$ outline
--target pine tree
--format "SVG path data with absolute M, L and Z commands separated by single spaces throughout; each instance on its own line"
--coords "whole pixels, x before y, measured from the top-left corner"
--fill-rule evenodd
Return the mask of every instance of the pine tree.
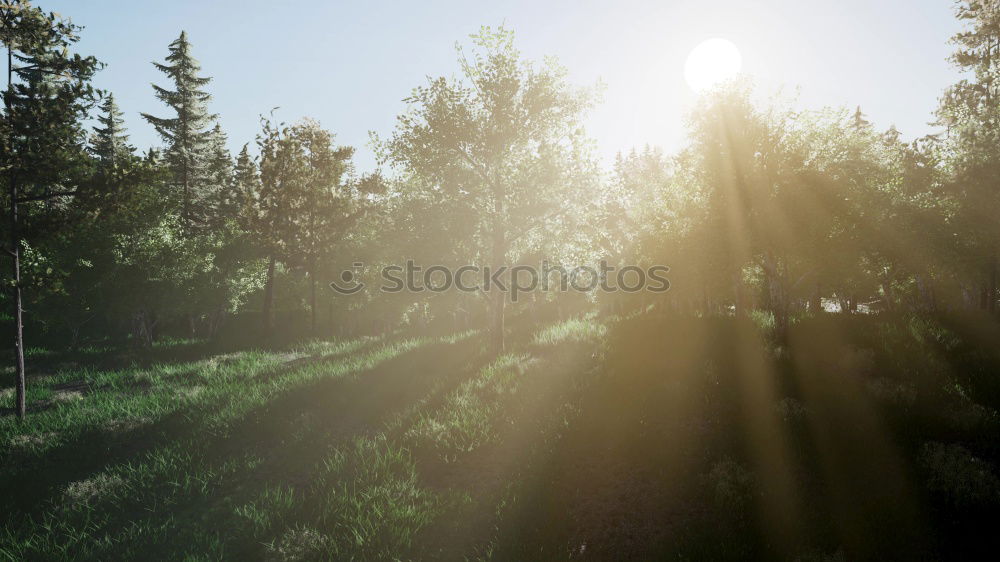
M 26 217 L 40 217 L 53 207 L 50 203 L 53 199 L 74 196 L 83 180 L 85 167 L 84 133 L 80 122 L 92 105 L 97 93 L 89 82 L 100 64 L 96 59 L 69 53 L 69 47 L 78 40 L 78 27 L 52 13 L 46 13 L 26 0 L 14 0 L 0 4 L 0 44 L 7 52 L 7 81 L 3 97 L 4 109 L 0 123 L 0 166 L 5 172 L 2 178 L 9 215 L 8 231 L 9 243 L 4 252 L 11 258 L 11 278 L 7 284 L 13 307 L 16 411 L 22 419 L 26 412 L 26 385 L 24 356 L 21 255 L 25 237 L 22 231 Z M 46 202 L 43 208 L 33 208 L 35 202 Z
M 246 143 L 237 156 L 235 164 L 228 198 L 224 198 L 222 212 L 237 217 L 242 227 L 248 230 L 252 228 L 253 219 L 251 215 L 253 210 L 250 204 L 259 192 L 259 177 L 256 164 L 249 154 Z
M 203 188 L 204 194 L 210 198 L 210 204 L 203 210 L 207 215 L 208 222 L 216 225 L 234 217 L 231 202 L 234 198 L 232 191 L 233 160 L 226 146 L 227 138 L 218 122 L 211 132 L 205 166 L 205 184 Z
M 958 48 L 950 59 L 960 70 L 971 76 L 956 83 L 945 92 L 938 110 L 938 123 L 948 127 L 948 141 L 953 160 L 949 167 L 955 172 L 951 184 L 951 193 L 958 205 L 958 211 L 953 221 L 960 233 L 961 251 L 970 268 L 963 273 L 967 293 L 979 292 L 979 308 L 995 312 L 1000 289 L 1000 230 L 996 219 L 1000 206 L 1000 188 L 996 179 L 1000 174 L 1000 161 L 996 147 L 1000 140 L 1000 32 L 1000 1 L 962 0 L 957 3 L 957 17 L 966 24 L 966 28 L 951 39 Z
M 94 133 L 91 137 L 89 151 L 97 158 L 99 165 L 99 170 L 104 173 L 113 173 L 125 164 L 133 154 L 135 149 L 128 142 L 128 136 L 125 131 L 123 115 L 115 101 L 113 94 L 108 94 L 100 108 L 102 113 L 97 119 L 100 126 L 94 127 Z
M 860 106 L 857 106 L 852 119 L 852 125 L 854 130 L 859 132 L 867 130 L 871 127 L 871 123 L 862 111 Z
M 964 72 L 971 72 L 974 77 L 972 82 L 963 81 L 952 87 L 949 93 L 963 97 L 969 102 L 968 108 L 974 111 L 996 113 L 995 102 L 999 93 L 1000 82 L 997 78 L 1000 60 L 1000 3 L 995 0 L 962 0 L 957 3 L 957 19 L 967 22 L 967 29 L 953 36 L 952 41 L 958 48 L 950 60 Z
M 162 118 L 143 113 L 143 117 L 152 124 L 166 144 L 164 156 L 173 173 L 174 183 L 181 191 L 181 219 L 186 229 L 205 222 L 203 202 L 211 196 L 207 175 L 215 133 L 211 126 L 217 116 L 208 112 L 208 103 L 212 96 L 202 89 L 210 82 L 211 78 L 200 76 L 201 68 L 197 60 L 193 57 L 186 33 L 182 31 L 179 37 L 170 44 L 166 64 L 153 63 L 155 67 L 168 76 L 173 83 L 174 91 L 153 84 L 156 97 L 176 113 L 174 117 Z

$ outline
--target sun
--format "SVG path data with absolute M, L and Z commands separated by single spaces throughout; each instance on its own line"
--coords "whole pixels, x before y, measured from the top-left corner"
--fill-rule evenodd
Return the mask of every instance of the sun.
M 738 48 L 730 41 L 720 38 L 714 38 L 705 41 L 696 46 L 689 54 L 685 64 L 685 78 L 689 86 L 696 92 L 709 88 L 721 82 L 734 77 L 740 72 L 742 65 L 742 56 Z

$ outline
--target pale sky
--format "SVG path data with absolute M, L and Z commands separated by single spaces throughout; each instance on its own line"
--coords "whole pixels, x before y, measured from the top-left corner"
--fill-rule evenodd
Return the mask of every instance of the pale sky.
M 211 76 L 212 111 L 219 113 L 233 150 L 255 139 L 260 115 L 279 105 L 278 117 L 286 121 L 312 116 L 337 135 L 338 142 L 358 147 L 357 166 L 362 172 L 374 167 L 374 157 L 367 146 L 369 129 L 387 135 L 404 106 L 401 100 L 427 77 L 457 73 L 454 45 L 483 26 L 504 24 L 516 31 L 518 48 L 530 59 L 554 54 L 569 70 L 574 83 L 606 82 L 605 102 L 588 118 L 588 130 L 606 160 L 618 152 L 649 143 L 674 151 L 684 139 L 683 117 L 695 98 L 683 79 L 684 58 L 702 40 L 720 36 L 735 43 L 743 55 L 743 68 L 764 92 L 799 89 L 798 104 L 807 108 L 860 105 L 879 128 L 895 124 L 908 138 L 926 134 L 941 91 L 958 76 L 945 59 L 952 51 L 946 40 L 958 29 L 950 0 L 715 0 L 702 2 L 670 0 L 489 2 L 425 0 L 420 2 L 287 0 L 174 0 L 167 2 L 92 0 L 35 0 L 41 8 L 61 13 L 85 28 L 77 52 L 94 55 L 108 65 L 96 78 L 95 85 L 113 91 L 125 113 L 133 144 L 143 149 L 160 143 L 151 127 L 138 116 L 141 111 L 164 115 L 165 109 L 153 96 L 150 84 L 169 85 L 149 62 L 163 60 L 169 42 L 185 29 L 206 75 Z

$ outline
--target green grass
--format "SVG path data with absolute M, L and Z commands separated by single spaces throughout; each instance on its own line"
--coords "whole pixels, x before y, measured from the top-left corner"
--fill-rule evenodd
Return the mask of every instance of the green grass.
M 847 559 L 888 556 L 886 552 L 970 555 L 993 539 L 984 527 L 1000 506 L 997 379 L 1000 360 L 982 344 L 996 335 L 988 325 L 927 319 L 805 318 L 796 322 L 780 351 L 769 341 L 768 327 L 726 319 L 636 314 L 618 318 L 578 317 L 528 331 L 500 358 L 488 353 L 485 334 L 470 331 L 436 338 L 398 334 L 328 342 L 310 341 L 285 349 L 203 354 L 200 342 L 171 342 L 167 360 L 134 360 L 121 368 L 97 368 L 108 350 L 87 350 L 84 361 L 67 361 L 63 354 L 37 355 L 51 360 L 30 377 L 28 421 L 0 417 L 0 494 L 6 507 L 0 530 L 0 559 L 271 559 L 275 560 L 392 559 L 760 558 Z
M 534 334 L 532 341 L 536 346 L 554 346 L 565 343 L 595 342 L 606 334 L 607 328 L 603 323 L 595 321 L 594 315 L 574 318 L 548 326 Z
M 263 540 L 282 510 L 274 510 L 262 521 L 258 502 L 295 510 L 305 497 L 315 497 L 320 491 L 270 484 L 251 494 L 261 467 L 279 451 L 257 451 L 265 437 L 247 429 L 257 411 L 319 380 L 340 380 L 363 377 L 387 363 L 437 342 L 422 337 L 381 343 L 371 339 L 329 343 L 316 342 L 282 353 L 247 351 L 191 362 L 115 371 L 68 371 L 33 379 L 29 399 L 33 411 L 24 425 L 9 416 L 0 420 L 4 457 L 2 472 L 5 493 L 18 497 L 17 506 L 31 517 L 10 520 L 3 530 L 0 554 L 14 560 L 56 557 L 100 557 L 113 554 L 138 555 L 144 551 L 181 556 L 190 553 L 226 554 L 232 529 L 244 529 L 243 539 Z M 375 506 L 390 512 L 409 483 L 399 479 L 400 451 L 381 440 L 360 437 L 351 466 L 367 466 L 366 478 L 372 483 L 383 477 L 388 488 L 382 498 L 370 498 Z M 330 485 L 324 496 L 342 499 L 362 513 L 367 490 L 359 489 L 349 499 L 337 484 L 335 459 L 347 458 L 339 448 L 313 467 L 295 467 Z M 430 495 L 416 490 L 401 509 L 409 514 L 387 532 L 374 535 L 392 545 L 397 533 L 401 542 L 421 520 L 424 503 L 434 503 Z M 370 521 L 357 531 L 356 549 L 367 546 L 363 538 L 374 532 Z M 277 436 L 275 445 L 289 452 L 297 426 L 286 435 Z M 214 519 L 208 527 L 180 518 L 193 513 Z M 224 505 L 247 493 L 256 498 L 239 506 Z M 327 502 L 318 520 L 329 520 L 331 505 Z M 464 340 L 451 337 L 446 346 L 457 345 Z M 282 415 L 298 415 L 292 404 Z M 267 543 L 280 546 L 281 533 Z M 218 451 L 233 443 L 232 451 Z M 58 466 L 67 461 L 76 466 Z
M 447 456 L 470 450 L 496 436 L 498 398 L 517 389 L 511 373 L 524 373 L 528 355 L 513 355 L 487 364 L 480 335 L 469 332 L 438 338 L 370 338 L 333 342 L 314 341 L 281 352 L 247 351 L 213 356 L 200 360 L 112 370 L 70 369 L 32 378 L 29 392 L 30 416 L 23 425 L 10 416 L 0 419 L 0 438 L 4 447 L 3 492 L 15 500 L 20 517 L 11 517 L 0 532 L 0 555 L 12 560 L 51 558 L 268 556 L 283 559 L 374 557 L 391 559 L 416 548 L 414 538 L 448 508 L 468 510 L 469 494 L 421 485 L 411 451 L 425 449 Z M 367 394 L 393 394 L 403 388 L 396 410 L 391 401 L 374 399 Z M 446 431 L 431 431 L 434 420 L 443 420 Z M 456 360 L 449 367 L 442 356 Z
M 498 422 L 495 418 L 505 399 L 517 392 L 520 380 L 531 363 L 531 356 L 508 354 L 498 358 L 478 372 L 475 377 L 466 381 L 457 389 L 448 395 L 442 408 L 437 411 L 420 416 L 419 421 L 405 434 L 418 447 L 434 447 L 446 459 L 457 453 L 468 453 L 495 439 Z

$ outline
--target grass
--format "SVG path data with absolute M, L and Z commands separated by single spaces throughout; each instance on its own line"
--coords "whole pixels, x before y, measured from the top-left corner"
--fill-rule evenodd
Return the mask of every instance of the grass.
M 270 463 L 282 469 L 275 454 L 295 449 L 295 434 L 306 440 L 300 412 L 292 404 L 278 415 L 290 416 L 288 434 L 274 436 L 278 450 L 261 450 L 268 437 L 253 430 L 269 405 L 320 380 L 342 380 L 370 376 L 388 362 L 436 343 L 428 339 L 412 338 L 377 344 L 368 340 L 309 345 L 280 353 L 248 351 L 189 363 L 163 364 L 147 369 L 59 372 L 34 383 L 29 398 L 34 410 L 24 425 L 7 415 L 0 423 L 4 443 L 3 484 L 5 497 L 14 499 L 22 517 L 10 519 L 4 530 L 2 555 L 13 560 L 58 557 L 99 558 L 108 555 L 138 555 L 146 550 L 178 557 L 191 553 L 227 554 L 226 530 L 245 527 L 248 538 L 265 531 L 252 501 L 237 507 L 226 505 L 259 484 L 260 470 Z M 268 485 L 255 502 L 315 496 L 316 491 Z M 389 449 L 382 447 L 359 448 L 352 453 L 367 462 L 382 455 L 395 454 L 393 463 L 369 465 L 375 472 L 399 466 L 398 450 Z M 335 465 L 328 457 L 314 467 L 295 467 L 306 473 L 316 471 L 321 481 L 332 482 Z M 179 511 L 215 519 L 209 526 L 194 525 L 179 518 Z M 52 400 L 64 385 L 72 385 L 75 399 Z
M 663 316 L 656 311 L 619 318 L 576 317 L 528 332 L 505 356 L 490 356 L 484 335 L 473 331 L 439 337 L 394 335 L 327 342 L 312 341 L 284 349 L 205 354 L 199 342 L 171 342 L 172 361 L 142 361 L 107 369 L 76 366 L 59 353 L 46 355 L 56 367 L 33 373 L 28 400 L 32 411 L 26 423 L 0 417 L 0 493 L 7 507 L 0 529 L 0 559 L 427 559 L 786 558 L 790 559 L 961 558 L 995 546 L 987 524 L 1000 508 L 997 382 L 1000 359 L 983 345 L 997 334 L 991 325 L 959 319 L 879 319 L 847 316 L 797 320 L 780 349 L 772 343 L 766 326 L 731 319 Z M 96 366 L 106 349 L 87 353 Z
M 468 380 L 447 396 L 444 406 L 437 411 L 420 416 L 419 421 L 405 434 L 417 446 L 435 447 L 447 460 L 450 454 L 471 452 L 496 438 L 496 415 L 505 397 L 517 392 L 519 379 L 524 376 L 525 370 L 530 363 L 530 356 L 508 354 L 500 357 L 479 371 L 474 378 Z
M 532 343 L 538 346 L 554 346 L 564 343 L 594 342 L 605 335 L 607 328 L 603 323 L 595 321 L 594 315 L 588 315 L 583 317 L 573 318 L 566 321 L 556 323 L 539 331 L 533 336 Z

